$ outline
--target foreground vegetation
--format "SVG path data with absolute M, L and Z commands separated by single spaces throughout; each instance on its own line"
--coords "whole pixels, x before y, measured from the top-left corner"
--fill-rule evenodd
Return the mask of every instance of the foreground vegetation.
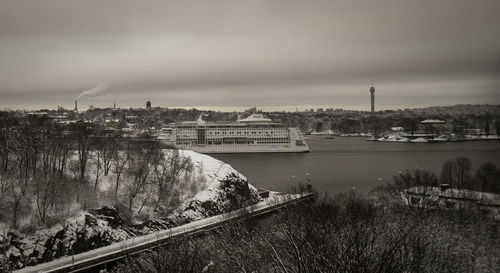
M 326 197 L 314 203 L 282 211 L 268 218 L 246 223 L 235 223 L 203 237 L 179 239 L 168 246 L 148 252 L 117 266 L 113 272 L 500 272 L 500 247 L 499 224 L 473 211 L 466 210 L 446 212 L 418 210 L 403 207 L 395 203 L 388 207 L 378 206 L 370 199 L 347 193 L 330 198 Z
M 19 120 L 12 119 L 6 128 L 0 128 L 0 135 L 0 229 L 19 229 L 37 227 L 50 227 L 76 214 L 81 210 L 87 210 L 105 205 L 126 206 L 132 214 L 138 215 L 151 208 L 148 213 L 166 215 L 181 202 L 179 192 L 186 191 L 183 187 L 190 189 L 203 182 L 199 173 L 193 173 L 193 164 L 190 158 L 182 154 L 177 150 L 165 149 L 157 142 L 144 143 L 108 134 L 102 126 L 79 121 L 65 125 L 57 125 L 43 117 L 30 117 Z
M 449 211 L 440 211 L 407 207 L 400 202 L 401 192 L 413 186 L 436 186 L 443 182 L 454 188 L 498 192 L 500 175 L 495 165 L 489 162 L 479 166 L 473 173 L 471 161 L 464 156 L 444 163 L 439 176 L 425 169 L 406 170 L 395 175 L 391 183 L 374 189 L 367 198 L 351 192 L 331 197 L 323 197 L 313 203 L 285 210 L 266 219 L 230 225 L 201 238 L 185 238 L 176 240 L 168 246 L 148 252 L 117 266 L 114 272 L 500 272 L 500 224 L 475 209 L 467 208 Z

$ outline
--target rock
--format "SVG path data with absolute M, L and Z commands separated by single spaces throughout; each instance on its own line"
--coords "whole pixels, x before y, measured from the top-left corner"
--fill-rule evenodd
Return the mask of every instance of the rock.
M 121 227 L 124 223 L 124 221 L 120 215 L 119 210 L 114 207 L 113 207 L 106 206 L 99 209 L 90 210 L 89 212 L 100 219 L 107 221 L 112 228 L 117 228 Z
M 24 267 L 24 263 L 22 255 L 20 250 L 16 247 L 11 247 L 5 253 L 8 258 L 10 267 L 12 269 L 18 269 Z M 9 266 L 7 266 L 7 269 L 9 269 Z
M 24 237 L 20 232 L 16 231 L 9 231 L 7 234 L 8 239 L 9 237 L 10 245 L 15 246 L 20 246 L 21 244 L 21 242 Z

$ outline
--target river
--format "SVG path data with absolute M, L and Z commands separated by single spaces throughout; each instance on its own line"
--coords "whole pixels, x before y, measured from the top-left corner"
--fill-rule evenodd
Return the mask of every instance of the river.
M 366 193 L 374 187 L 391 181 L 393 176 L 400 170 L 419 168 L 425 168 L 435 172 L 438 177 L 442 165 L 446 160 L 453 159 L 459 156 L 465 156 L 471 159 L 474 172 L 480 164 L 490 161 L 494 163 L 500 168 L 500 141 L 480 141 L 460 143 L 392 143 L 367 141 L 361 137 L 338 137 L 334 139 L 308 139 L 307 142 L 312 152 L 307 153 L 288 154 L 284 153 L 266 154 L 215 154 L 211 156 L 230 164 L 237 170 L 247 177 L 250 183 L 255 186 L 278 191 L 288 191 L 295 185 L 308 179 L 313 186 L 322 193 L 327 192 L 331 194 L 353 189 L 362 193 Z

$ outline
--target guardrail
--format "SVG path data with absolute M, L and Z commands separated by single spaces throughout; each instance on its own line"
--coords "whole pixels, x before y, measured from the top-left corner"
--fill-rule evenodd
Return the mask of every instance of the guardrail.
M 146 250 L 155 247 L 165 244 L 173 238 L 180 236 L 199 234 L 216 228 L 227 223 L 270 213 L 287 206 L 298 203 L 311 200 L 315 197 L 312 193 L 274 195 L 266 200 L 256 204 L 230 212 L 211 217 L 206 218 L 166 230 L 155 232 L 147 235 L 135 237 L 103 247 L 75 255 L 60 258 L 53 261 L 33 266 L 26 267 L 15 272 L 23 273 L 34 272 L 79 272 L 103 265 Z

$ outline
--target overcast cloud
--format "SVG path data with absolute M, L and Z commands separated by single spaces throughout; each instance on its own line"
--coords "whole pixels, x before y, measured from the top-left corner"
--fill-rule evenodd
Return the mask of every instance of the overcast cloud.
M 0 108 L 21 109 L 64 106 L 71 107 L 74 99 L 86 91 L 99 91 L 80 98 L 80 105 L 111 106 L 114 100 L 121 107 L 142 106 L 149 97 L 155 106 L 182 106 L 231 110 L 254 105 L 266 109 L 287 109 L 321 107 L 369 109 L 369 82 L 375 81 L 377 109 L 386 109 L 464 103 L 500 103 L 500 0 L 433 0 L 407 1 L 403 0 L 349 1 L 155 1 L 10 1 L 0 0 Z

